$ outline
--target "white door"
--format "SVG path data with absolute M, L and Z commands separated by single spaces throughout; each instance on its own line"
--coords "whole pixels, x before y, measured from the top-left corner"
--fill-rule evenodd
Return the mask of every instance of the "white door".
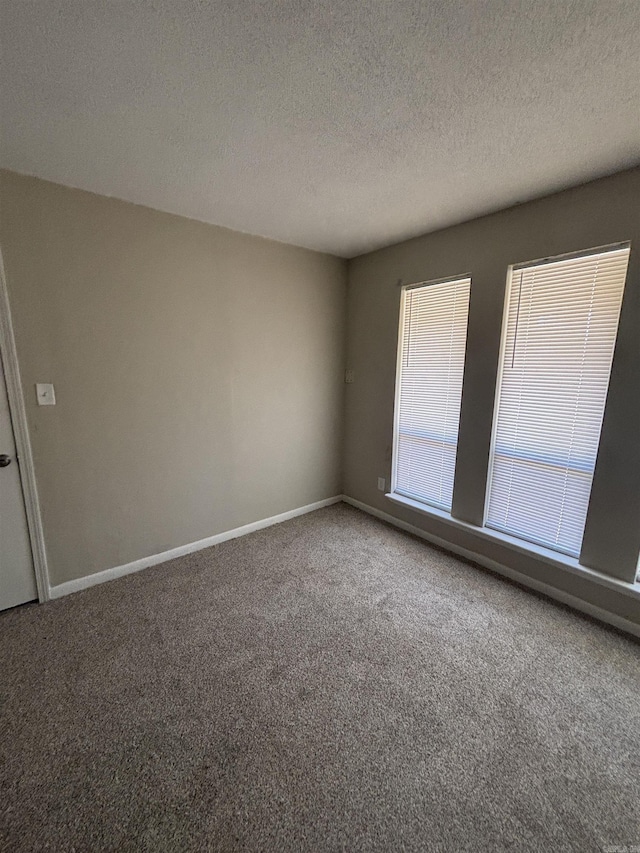
M 0 357 L 0 611 L 37 598 L 37 592 L 19 470 L 8 403 L 4 372 Z

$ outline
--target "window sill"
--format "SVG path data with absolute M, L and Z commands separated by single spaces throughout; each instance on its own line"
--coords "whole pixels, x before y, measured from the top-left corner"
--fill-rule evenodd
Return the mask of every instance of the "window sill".
M 532 556 L 556 568 L 588 579 L 618 592 L 640 600 L 640 583 L 636 580 L 635 584 L 614 578 L 579 564 L 577 559 L 558 553 L 532 543 L 525 543 L 507 534 L 479 527 L 452 517 L 449 513 L 434 507 L 430 507 L 417 501 L 395 493 L 388 493 L 384 496 L 393 502 L 449 525 L 458 530 L 464 531 L 491 542 L 496 542 L 524 555 Z

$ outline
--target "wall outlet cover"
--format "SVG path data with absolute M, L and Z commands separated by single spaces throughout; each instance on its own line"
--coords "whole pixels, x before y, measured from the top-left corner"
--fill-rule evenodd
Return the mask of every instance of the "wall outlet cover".
M 36 383 L 36 393 L 38 405 L 44 406 L 45 405 L 56 405 L 55 392 L 53 384 L 47 383 Z

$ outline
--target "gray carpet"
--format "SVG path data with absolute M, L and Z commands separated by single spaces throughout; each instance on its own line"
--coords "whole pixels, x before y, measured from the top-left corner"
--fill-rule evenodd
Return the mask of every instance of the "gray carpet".
M 30 605 L 0 615 L 2 715 L 1 843 L 6 851 L 501 851 L 595 851 L 607 846 L 640 844 L 640 647 L 633 641 L 341 504 L 41 607 Z

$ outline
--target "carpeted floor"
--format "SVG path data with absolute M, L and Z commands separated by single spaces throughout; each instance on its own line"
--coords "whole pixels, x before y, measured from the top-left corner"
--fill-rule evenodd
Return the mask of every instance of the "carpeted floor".
M 40 607 L 32 604 L 0 615 L 0 658 L 2 782 L 0 846 L 7 851 L 394 851 L 594 851 L 615 845 L 640 845 L 640 647 L 635 642 L 383 524 L 341 503 L 323 510 Z

